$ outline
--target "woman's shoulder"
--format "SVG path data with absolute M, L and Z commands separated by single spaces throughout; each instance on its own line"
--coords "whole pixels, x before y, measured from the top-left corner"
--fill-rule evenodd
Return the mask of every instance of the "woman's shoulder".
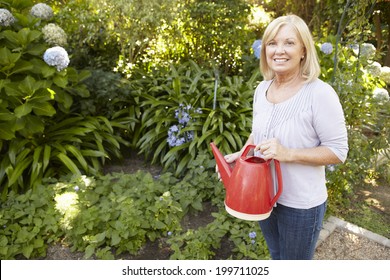
M 265 94 L 268 88 L 272 81 L 273 80 L 262 80 L 257 86 L 255 90 L 254 97 L 255 101 L 259 99 L 257 98 L 262 95 L 263 96 L 265 97 Z
M 310 88 L 314 98 L 325 98 L 329 96 L 338 96 L 338 95 L 332 86 L 328 83 L 318 78 L 316 78 L 316 79 L 310 82 L 309 81 Z
M 271 84 L 273 80 L 263 80 L 257 85 L 257 89 L 266 88 L 268 88 L 270 84 Z
M 317 104 L 317 106 L 325 106 L 325 104 L 335 104 L 340 102 L 340 100 L 338 94 L 330 84 L 317 78 L 317 79 L 309 83 L 311 84 L 310 89 L 310 95 L 313 103 L 311 104 Z

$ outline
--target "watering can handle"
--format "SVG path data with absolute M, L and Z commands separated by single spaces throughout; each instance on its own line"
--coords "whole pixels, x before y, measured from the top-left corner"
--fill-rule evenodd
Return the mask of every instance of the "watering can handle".
M 241 156 L 242 159 L 243 157 L 243 159 L 247 157 L 247 155 L 251 149 L 253 149 L 257 146 L 250 144 L 248 145 L 247 145 L 244 151 Z
M 278 190 L 275 196 L 271 202 L 272 207 L 276 202 L 280 196 L 283 190 L 282 174 L 281 171 L 280 162 L 278 160 L 274 160 L 277 177 L 278 185 Z

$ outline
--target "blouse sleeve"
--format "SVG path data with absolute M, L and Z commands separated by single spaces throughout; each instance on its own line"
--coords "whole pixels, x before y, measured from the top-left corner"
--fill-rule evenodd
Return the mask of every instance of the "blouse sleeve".
M 314 117 L 313 124 L 320 141 L 320 145 L 328 147 L 342 162 L 345 162 L 348 152 L 348 138 L 344 114 L 338 95 L 331 86 L 326 83 L 321 83 L 321 86 L 315 88 L 313 95 L 314 99 L 313 106 L 313 113 Z

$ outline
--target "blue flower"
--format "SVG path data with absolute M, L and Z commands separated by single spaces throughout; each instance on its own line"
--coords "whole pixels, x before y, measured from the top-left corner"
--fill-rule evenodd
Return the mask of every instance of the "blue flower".
M 168 135 L 167 142 L 170 147 L 179 146 L 194 139 L 194 135 L 195 135 L 194 131 L 189 131 L 181 132 L 192 120 L 191 113 L 202 113 L 202 110 L 199 108 L 195 109 L 190 105 L 185 105 L 180 102 L 179 108 L 175 110 L 175 117 L 178 121 L 179 125 L 175 125 L 171 126 L 168 130 Z
M 170 231 L 166 234 L 169 236 L 173 235 L 172 234 L 172 232 Z
M 327 55 L 332 53 L 333 51 L 333 47 L 331 43 L 327 42 L 322 44 L 320 49 L 323 53 L 327 54 Z
M 249 237 L 252 239 L 256 238 L 256 232 L 252 231 L 254 232 L 250 232 L 249 235 Z
M 57 46 L 53 47 L 46 50 L 43 56 L 44 61 L 49 65 L 51 66 L 55 66 L 57 69 L 57 71 L 61 71 L 67 67 L 70 61 L 68 55 L 68 54 L 64 48 Z
M 260 59 L 261 48 L 262 40 L 255 40 L 253 44 L 252 43 L 252 48 L 254 52 L 255 57 L 259 59 Z
M 75 186 L 74 189 L 76 192 L 79 191 L 80 187 L 79 189 L 79 186 Z

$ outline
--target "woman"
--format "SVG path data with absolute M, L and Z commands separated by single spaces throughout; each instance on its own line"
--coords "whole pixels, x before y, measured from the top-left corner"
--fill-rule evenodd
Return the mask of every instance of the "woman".
M 316 51 L 310 31 L 305 22 L 296 15 L 281 16 L 271 22 L 264 32 L 260 61 L 260 68 L 265 79 L 257 86 L 254 97 L 252 133 L 241 151 L 224 156 L 229 163 L 239 158 L 246 145 L 251 144 L 256 146 L 255 153 L 265 159 L 277 159 L 281 164 L 283 183 L 283 192 L 277 202 L 269 218 L 259 222 L 263 234 L 267 243 L 272 259 L 312 259 L 326 209 L 327 194 L 325 176 L 325 165 L 341 163 L 345 161 L 348 153 L 347 133 L 343 111 L 337 95 L 330 85 L 318 79 L 320 68 Z

